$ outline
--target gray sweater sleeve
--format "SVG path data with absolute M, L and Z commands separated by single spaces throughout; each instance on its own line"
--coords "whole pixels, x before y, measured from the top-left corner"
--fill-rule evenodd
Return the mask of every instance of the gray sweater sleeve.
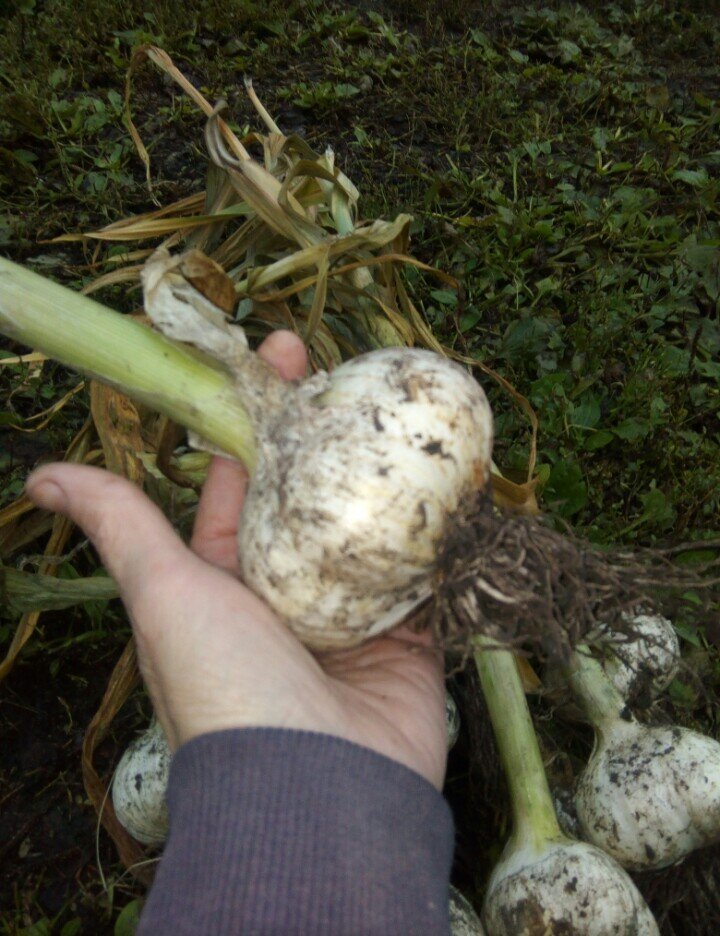
M 454 840 L 450 810 L 441 795 L 417 773 L 368 749 L 328 735 L 277 729 L 236 729 L 202 736 L 181 747 L 172 762 L 168 793 L 171 832 L 138 929 L 138 936 L 221 934 L 251 936 L 415 936 L 448 936 L 448 885 Z

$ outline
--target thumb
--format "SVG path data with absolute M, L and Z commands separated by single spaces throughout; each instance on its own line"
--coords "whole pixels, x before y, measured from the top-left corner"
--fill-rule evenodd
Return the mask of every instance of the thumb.
M 26 485 L 27 495 L 40 507 L 66 515 L 81 528 L 94 544 L 106 568 L 117 584 L 127 604 L 149 584 L 158 580 L 163 572 L 173 568 L 176 575 L 179 565 L 193 560 L 192 556 L 158 508 L 135 486 L 125 479 L 100 469 L 72 464 L 56 463 L 41 467 L 29 476 Z

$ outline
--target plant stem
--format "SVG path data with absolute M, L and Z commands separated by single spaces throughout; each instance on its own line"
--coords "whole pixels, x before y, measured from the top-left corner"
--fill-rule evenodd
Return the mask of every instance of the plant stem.
M 474 657 L 511 795 L 514 828 L 513 839 L 532 843 L 538 851 L 549 841 L 563 837 L 558 823 L 529 709 L 513 653 L 502 649 L 487 649 L 498 646 L 488 638 L 476 638 Z
M 573 654 L 572 662 L 566 672 L 572 691 L 582 706 L 590 722 L 595 728 L 608 730 L 612 726 L 617 723 L 626 707 L 625 701 L 605 672 L 601 664 L 591 656 L 588 647 L 580 646 Z
M 256 455 L 254 434 L 247 414 L 236 394 L 231 377 L 219 367 L 126 316 L 112 311 L 95 301 L 0 257 L 0 332 L 47 355 L 68 366 L 112 386 L 190 429 L 229 455 L 239 459 L 252 469 Z

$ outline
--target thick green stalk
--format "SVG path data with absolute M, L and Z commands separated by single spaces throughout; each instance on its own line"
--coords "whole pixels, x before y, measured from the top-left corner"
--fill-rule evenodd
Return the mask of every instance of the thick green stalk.
M 556 816 L 533 724 L 515 659 L 510 651 L 499 649 L 487 649 L 498 645 L 486 638 L 477 638 L 474 657 L 511 795 L 513 818 L 513 840 L 520 842 L 531 842 L 538 851 L 549 841 L 563 838 Z
M 255 461 L 255 439 L 249 419 L 235 392 L 229 375 L 217 366 L 124 315 L 112 311 L 91 299 L 0 257 L 0 332 L 51 357 L 68 366 L 114 387 L 199 434 L 205 440 L 251 467 Z

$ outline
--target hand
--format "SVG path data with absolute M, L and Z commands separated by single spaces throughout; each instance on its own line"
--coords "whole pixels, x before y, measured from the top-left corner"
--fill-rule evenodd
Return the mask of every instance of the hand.
M 404 764 L 441 789 L 447 760 L 442 655 L 433 649 L 430 636 L 399 628 L 354 650 L 312 655 L 268 607 L 238 580 L 236 532 L 248 478 L 241 466 L 217 457 L 211 464 L 200 501 L 190 548 L 184 545 L 157 507 L 135 485 L 100 469 L 62 463 L 42 467 L 28 478 L 27 493 L 39 506 L 65 514 L 86 532 L 118 585 L 136 636 L 140 668 L 158 717 L 173 749 L 200 734 L 237 727 L 278 727 L 327 733 L 363 745 Z M 291 332 L 275 332 L 265 341 L 259 353 L 287 380 L 305 375 L 305 348 Z

